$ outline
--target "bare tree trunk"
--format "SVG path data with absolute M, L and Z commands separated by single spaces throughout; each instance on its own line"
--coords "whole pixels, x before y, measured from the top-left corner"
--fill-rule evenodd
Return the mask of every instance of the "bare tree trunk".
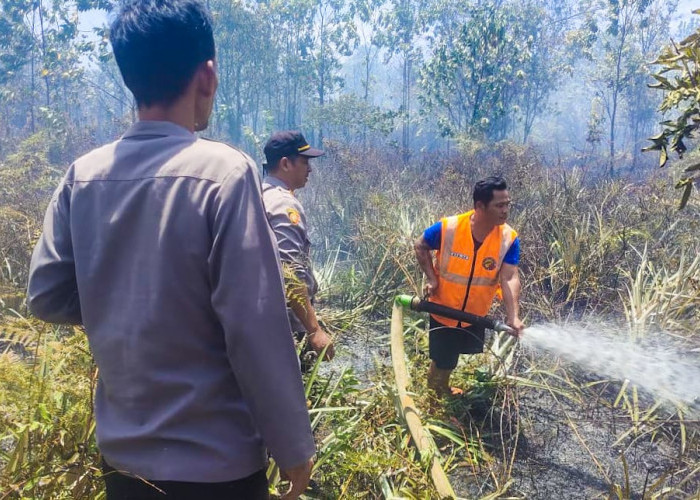
M 612 110 L 610 120 L 610 131 L 609 162 L 609 173 L 612 178 L 614 176 L 615 162 L 615 126 L 617 106 L 617 93 L 615 90 L 613 93 L 612 106 Z
M 44 26 L 43 19 L 42 4 L 41 0 L 38 2 L 39 9 L 40 29 L 41 33 L 42 47 L 42 53 L 44 60 L 46 57 L 46 44 Z M 50 87 L 48 71 L 44 76 L 45 85 L 46 89 L 46 107 L 50 106 Z
M 365 81 L 363 82 L 364 90 L 364 94 L 363 99 L 367 104 L 369 97 L 370 77 L 371 65 L 371 46 L 366 50 L 364 64 L 365 62 Z
M 32 133 L 35 133 L 36 128 L 35 123 L 35 113 L 34 109 L 35 105 L 35 95 L 36 89 L 35 76 L 35 45 L 36 45 L 34 36 L 35 28 L 35 12 L 36 11 L 32 10 L 32 42 L 30 62 L 31 80 L 30 106 L 31 128 Z
M 403 112 L 402 121 L 402 151 L 404 164 L 408 162 L 410 158 L 410 91 L 411 83 L 410 79 L 411 71 L 411 58 L 409 52 L 404 52 L 403 71 L 403 80 L 402 103 Z
M 319 86 L 318 84 L 319 99 L 320 117 L 318 125 L 318 131 L 319 135 L 317 143 L 322 144 L 324 135 L 323 124 L 325 118 L 323 113 L 325 102 L 325 98 L 326 82 L 325 78 L 326 74 L 326 50 L 325 13 L 324 8 L 320 8 L 320 20 L 321 40 L 320 53 L 319 76 Z
M 240 145 L 242 138 L 242 130 L 243 108 L 241 95 L 242 91 L 241 64 L 236 66 L 236 81 L 234 97 L 235 99 L 235 127 L 233 139 L 234 144 Z
M 618 106 L 618 102 L 621 88 L 622 73 L 622 55 L 626 40 L 628 18 L 626 16 L 621 27 L 620 42 L 616 56 L 615 78 L 612 87 L 612 108 L 610 114 L 610 124 L 609 173 L 611 177 L 615 175 L 615 131 L 616 115 Z
M 324 133 L 323 126 L 323 122 L 325 118 L 323 111 L 325 103 L 325 79 L 324 58 L 322 53 L 322 61 L 320 70 L 319 95 L 320 121 L 319 119 L 319 135 L 318 140 L 319 144 L 322 144 Z

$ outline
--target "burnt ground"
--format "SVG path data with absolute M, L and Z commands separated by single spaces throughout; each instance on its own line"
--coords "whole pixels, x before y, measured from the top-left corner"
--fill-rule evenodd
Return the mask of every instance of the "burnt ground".
M 541 499 L 672 498 L 700 500 L 700 472 L 689 478 L 679 489 L 661 493 L 662 488 L 675 488 L 700 465 L 700 423 L 686 422 L 686 450 L 681 454 L 681 432 L 677 421 L 663 422 L 673 417 L 673 411 L 660 407 L 647 422 L 639 425 L 618 443 L 618 439 L 635 426 L 630 412 L 619 404 L 612 407 L 622 385 L 616 382 L 600 383 L 596 375 L 577 371 L 576 366 L 562 366 L 558 360 L 540 357 L 536 359 L 522 359 L 515 370 L 519 376 L 535 381 L 534 385 L 518 382 L 506 388 L 488 381 L 471 371 L 469 376 L 474 384 L 464 397 L 446 404 L 439 414 L 426 414 L 425 418 L 444 418 L 463 431 L 465 436 L 478 436 L 483 446 L 478 465 L 469 461 L 468 453 L 460 452 L 456 460 L 457 465 L 448 475 L 459 498 L 480 498 L 500 490 L 503 498 Z M 362 385 L 369 382 L 378 365 L 389 365 L 391 361 L 386 337 L 364 333 L 353 338 L 343 337 L 336 361 L 324 365 L 324 370 L 336 369 L 340 366 L 352 366 Z M 641 393 L 637 408 L 641 415 L 655 402 Z M 533 375 L 533 369 L 543 370 L 547 365 L 567 382 L 544 375 Z M 410 353 L 412 340 L 408 339 L 406 348 Z M 418 359 L 417 367 L 424 364 L 425 359 Z M 446 445 L 437 437 L 438 446 Z
M 700 428 L 697 423 L 686 422 L 686 450 L 681 454 L 681 431 L 676 419 L 662 423 L 672 415 L 671 410 L 660 408 L 648 422 L 635 426 L 628 410 L 612 407 L 621 385 L 617 383 L 597 384 L 589 374 L 576 373 L 575 368 L 568 367 L 569 382 L 579 386 L 574 392 L 568 383 L 558 388 L 532 387 L 517 384 L 509 389 L 512 403 L 499 407 L 498 400 L 503 396 L 495 396 L 495 410 L 485 409 L 486 404 L 470 404 L 471 408 L 459 416 L 460 423 L 479 427 L 495 460 L 475 472 L 457 469 L 449 476 L 459 497 L 478 498 L 496 490 L 511 455 L 515 448 L 510 484 L 502 498 L 563 499 L 626 498 L 635 499 L 652 498 L 664 488 L 672 488 L 658 498 L 700 498 L 700 474 L 690 475 L 700 464 Z M 638 407 L 641 414 L 654 403 L 642 395 Z M 633 427 L 637 432 L 631 432 L 618 443 L 618 439 Z M 511 418 L 501 418 L 508 412 Z
M 630 421 L 610 410 L 599 411 L 593 410 L 582 411 L 569 401 L 555 400 L 551 395 L 540 390 L 528 389 L 520 397 L 521 433 L 513 474 L 516 479 L 513 489 L 521 492 L 529 498 L 584 498 L 607 497 L 611 492 L 611 484 L 617 484 L 625 491 L 627 478 L 629 482 L 629 498 L 642 498 L 643 493 L 666 471 L 676 468 L 679 450 L 670 441 L 669 436 L 659 435 L 654 442 L 649 434 L 636 440 L 629 438 L 615 446 L 617 436 L 629 428 Z M 626 477 L 623 453 L 627 464 L 628 472 Z

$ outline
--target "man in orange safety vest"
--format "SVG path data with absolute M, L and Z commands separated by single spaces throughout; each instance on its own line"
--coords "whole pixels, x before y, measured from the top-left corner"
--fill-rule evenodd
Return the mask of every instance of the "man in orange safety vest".
M 518 271 L 520 244 L 517 232 L 506 223 L 511 201 L 505 180 L 499 177 L 489 177 L 476 183 L 473 194 L 474 210 L 443 219 L 427 229 L 414 245 L 417 260 L 427 279 L 425 293 L 432 302 L 481 316 L 487 315 L 500 287 L 506 310 L 506 322 L 513 330 L 513 335 L 520 336 L 524 327 L 519 317 L 519 295 L 521 286 Z M 429 348 L 431 363 L 428 375 L 428 386 L 440 396 L 461 394 L 461 390 L 449 387 L 449 378 L 457 364 L 460 354 L 473 354 L 483 352 L 484 342 L 484 329 L 467 323 L 431 314 L 429 336 Z M 431 251 L 437 252 L 434 263 Z

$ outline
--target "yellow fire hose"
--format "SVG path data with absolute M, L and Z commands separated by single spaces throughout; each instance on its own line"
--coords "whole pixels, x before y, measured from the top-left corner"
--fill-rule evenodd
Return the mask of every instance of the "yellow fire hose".
M 413 440 L 421 455 L 432 454 L 430 472 L 433 483 L 441 499 L 446 498 L 454 499 L 456 496 L 446 475 L 440 464 L 437 448 L 431 437 L 422 426 L 418 412 L 412 399 L 407 393 L 408 377 L 404 347 L 403 328 L 403 309 L 434 313 L 501 332 L 512 331 L 510 327 L 503 322 L 488 316 L 479 316 L 433 303 L 408 295 L 400 295 L 395 298 L 393 305 L 391 327 L 391 352 L 397 390 L 400 402 L 400 414 L 405 421 Z
M 404 347 L 403 328 L 403 306 L 397 299 L 393 305 L 391 325 L 391 353 L 397 390 L 400 403 L 400 410 L 401 416 L 405 421 L 415 445 L 422 456 L 428 453 L 432 453 L 430 469 L 430 474 L 434 485 L 441 499 L 447 498 L 452 499 L 456 498 L 454 491 L 440 463 L 436 445 L 429 434 L 425 431 L 421 423 L 418 411 L 414 402 L 407 392 L 408 376 Z

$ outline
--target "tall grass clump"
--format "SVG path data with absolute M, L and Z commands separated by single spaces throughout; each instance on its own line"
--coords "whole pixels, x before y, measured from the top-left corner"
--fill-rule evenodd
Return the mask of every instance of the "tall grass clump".
M 102 494 L 99 482 L 98 455 L 94 440 L 95 423 L 92 408 L 92 398 L 97 380 L 97 372 L 90 355 L 85 335 L 77 329 L 53 327 L 20 317 L 3 316 L 0 326 L 0 342 L 3 348 L 0 358 L 0 382 L 1 456 L 0 489 L 6 498 L 100 498 Z

